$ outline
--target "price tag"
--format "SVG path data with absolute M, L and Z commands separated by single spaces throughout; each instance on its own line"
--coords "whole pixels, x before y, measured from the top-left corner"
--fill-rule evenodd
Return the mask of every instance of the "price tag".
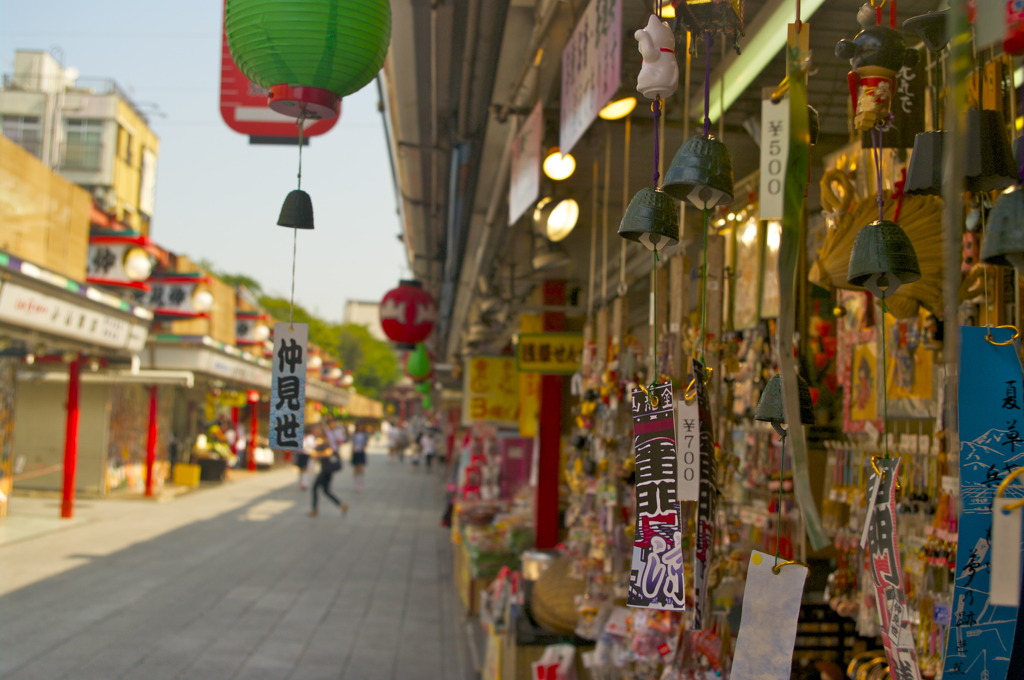
M 677 500 L 682 501 L 697 501 L 699 497 L 700 469 L 699 463 L 700 459 L 699 442 L 700 438 L 699 417 L 698 405 L 696 400 L 689 404 L 681 399 L 677 404 L 677 415 L 676 419 L 677 435 Z
M 1006 507 L 1016 503 L 1021 499 L 1006 497 L 998 497 L 993 500 L 991 579 L 989 602 L 992 605 L 1018 607 L 1020 598 L 1020 576 L 1022 533 L 1022 517 L 1024 509 L 1020 508 L 1008 511 Z
M 787 167 L 790 139 L 790 105 L 787 99 L 774 103 L 771 98 L 771 88 L 765 88 L 766 97 L 762 100 L 761 141 L 759 211 L 761 220 L 778 219 L 783 218 L 783 205 L 785 178 Z

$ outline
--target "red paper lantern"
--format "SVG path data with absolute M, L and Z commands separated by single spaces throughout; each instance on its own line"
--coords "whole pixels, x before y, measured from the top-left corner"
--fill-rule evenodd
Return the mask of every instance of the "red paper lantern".
M 433 329 L 437 314 L 437 307 L 434 298 L 424 289 L 419 281 L 411 280 L 401 280 L 398 287 L 386 293 L 380 304 L 380 317 L 383 330 L 389 339 L 410 349 L 427 338 Z

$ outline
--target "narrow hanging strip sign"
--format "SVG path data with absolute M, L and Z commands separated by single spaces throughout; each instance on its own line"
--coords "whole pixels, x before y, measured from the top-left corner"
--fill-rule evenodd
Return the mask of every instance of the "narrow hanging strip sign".
M 274 450 L 301 451 L 304 434 L 305 396 L 308 326 L 300 323 L 279 322 L 274 325 L 274 344 L 269 423 L 269 447 Z
M 679 611 L 685 610 L 685 590 L 681 527 L 676 488 L 676 460 L 674 414 L 671 381 L 632 392 L 632 410 L 636 464 L 636 520 L 631 572 L 627 601 L 628 606 Z
M 776 680 L 790 676 L 802 595 L 808 569 L 801 564 L 787 563 L 779 565 L 777 574 L 773 568 L 774 557 L 756 550 L 751 553 L 743 599 L 741 623 L 737 639 L 730 679 L 735 680 Z
M 677 429 L 676 445 L 677 449 L 677 497 L 680 502 L 687 501 L 695 501 L 699 500 L 700 480 L 700 417 L 698 404 L 696 398 L 688 403 L 685 399 L 677 403 L 676 425 Z
M 1001 680 L 1011 679 L 1009 661 L 1016 628 L 1017 608 L 994 605 L 989 599 L 992 585 L 992 507 L 997 487 L 1008 474 L 1024 464 L 1024 416 L 1022 386 L 1024 379 L 1015 344 L 995 345 L 985 339 L 989 332 L 997 343 L 1010 340 L 1014 330 L 964 326 L 961 331 L 958 403 L 960 444 L 960 499 L 959 534 L 952 606 L 952 617 L 946 648 L 943 677 L 974 677 Z
M 920 680 L 920 670 L 917 661 L 914 634 L 907 603 L 900 557 L 896 518 L 896 486 L 898 478 L 899 458 L 885 458 L 877 461 L 880 475 L 873 473 L 871 485 L 875 491 L 875 496 L 872 500 L 873 509 L 867 534 L 872 575 L 874 580 L 880 626 L 880 633 L 891 670 L 891 677 L 895 680 Z
M 709 394 L 704 381 L 706 370 L 701 362 L 695 359 L 692 364 L 699 415 L 700 451 L 699 492 L 695 546 L 694 589 L 694 613 L 691 629 L 701 630 L 710 623 L 710 608 L 708 604 L 708 591 L 714 543 L 714 530 L 718 495 L 716 466 Z
M 1011 497 L 995 497 L 993 507 L 991 591 L 989 601 L 991 605 L 1019 607 L 1020 601 L 1021 573 L 1022 523 L 1023 513 L 1020 507 L 1014 507 L 1022 501 Z
M 806 81 L 809 50 L 809 24 L 803 23 L 798 33 L 796 25 L 790 24 L 786 50 L 790 115 L 790 132 L 788 162 L 784 190 L 784 206 L 778 265 L 779 269 L 780 303 L 777 335 L 780 370 L 783 383 L 784 411 L 787 423 L 792 424 L 789 437 L 793 461 L 795 495 L 812 549 L 820 550 L 830 543 L 819 516 L 810 485 L 807 449 L 803 428 L 796 424 L 801 423 L 797 377 L 797 363 L 793 353 L 799 269 L 798 264 L 805 253 L 802 238 L 809 164 L 809 130 Z

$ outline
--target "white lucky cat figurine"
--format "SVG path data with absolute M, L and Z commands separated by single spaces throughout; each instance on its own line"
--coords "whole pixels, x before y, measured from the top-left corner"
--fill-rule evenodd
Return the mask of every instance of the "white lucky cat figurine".
M 638 42 L 638 48 L 643 58 L 643 62 L 637 81 L 637 90 L 647 99 L 666 98 L 674 93 L 678 85 L 678 67 L 674 50 L 675 41 L 673 32 L 668 23 L 659 20 L 657 16 L 652 15 L 646 27 L 635 32 L 634 37 Z

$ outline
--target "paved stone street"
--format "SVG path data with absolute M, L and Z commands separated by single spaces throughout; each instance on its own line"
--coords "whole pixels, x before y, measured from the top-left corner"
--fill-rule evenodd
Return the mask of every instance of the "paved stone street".
M 14 497 L 11 517 L 0 521 L 0 677 L 10 680 L 146 678 L 345 680 L 462 680 L 473 677 L 462 637 L 463 619 L 453 588 L 447 530 L 441 528 L 444 467 L 430 474 L 371 452 L 364 492 L 353 493 L 350 464 L 334 478 L 334 492 L 352 505 L 346 518 L 322 497 L 319 517 L 308 518 L 309 493 L 298 490 L 294 468 L 251 474 L 166 501 L 80 499 L 73 521 L 57 519 L 59 499 Z

